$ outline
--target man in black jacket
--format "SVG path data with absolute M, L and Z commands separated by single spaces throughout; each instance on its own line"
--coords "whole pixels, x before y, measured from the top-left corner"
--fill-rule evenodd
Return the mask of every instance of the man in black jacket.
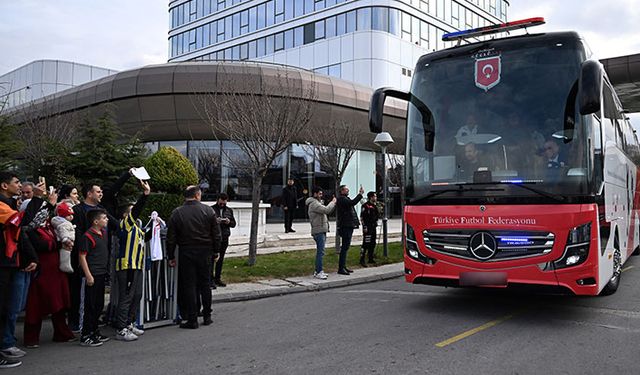
M 283 189 L 281 197 L 281 202 L 284 212 L 284 219 L 285 233 L 294 232 L 296 231 L 292 229 L 292 224 L 295 211 L 297 207 L 298 196 L 297 195 L 297 190 L 294 184 L 294 179 L 289 178 L 287 182 L 287 186 Z
M 368 261 L 371 265 L 375 263 L 374 254 L 376 243 L 376 230 L 379 217 L 379 213 L 377 205 L 377 194 L 373 191 L 367 192 L 367 202 L 362 205 L 360 218 L 362 223 L 363 233 L 363 241 L 360 256 L 360 265 L 363 267 L 367 267 L 365 260 L 365 252 L 368 256 Z
M 176 266 L 175 253 L 176 246 L 179 246 L 178 279 L 178 301 L 181 317 L 188 322 L 180 324 L 180 328 L 198 329 L 197 316 L 198 312 L 197 305 L 198 294 L 202 297 L 203 324 L 208 325 L 212 324 L 211 315 L 211 293 L 209 289 L 209 278 L 211 256 L 216 258 L 220 251 L 221 232 L 214 209 L 200 202 L 202 193 L 198 186 L 188 186 L 185 192 L 185 203 L 173 211 L 169 219 L 166 244 L 167 256 L 171 267 Z
M 215 269 L 213 275 L 214 278 L 211 284 L 212 287 L 218 286 L 225 287 L 226 285 L 221 279 L 221 274 L 225 253 L 229 243 L 229 239 L 231 231 L 230 229 L 236 227 L 236 221 L 234 217 L 233 210 L 227 206 L 228 198 L 227 194 L 221 193 L 218 197 L 216 204 L 212 207 L 217 216 L 217 220 L 220 225 L 221 233 L 221 238 L 220 253 L 217 261 L 212 260 L 212 269 L 215 262 Z
M 346 185 L 340 185 L 339 192 L 340 195 L 337 201 L 337 220 L 338 234 L 341 238 L 341 246 L 339 258 L 339 263 L 338 274 L 344 275 L 348 275 L 353 271 L 346 267 L 346 259 L 348 250 L 350 246 L 354 229 L 359 227 L 359 220 L 354 207 L 356 205 L 362 200 L 362 195 L 364 192 L 362 185 L 360 186 L 359 193 L 354 199 L 348 199 L 349 189 Z

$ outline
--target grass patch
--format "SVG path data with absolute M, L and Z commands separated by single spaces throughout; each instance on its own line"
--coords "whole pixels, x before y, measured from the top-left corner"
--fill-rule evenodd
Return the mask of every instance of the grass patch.
M 247 266 L 247 257 L 226 258 L 224 262 L 223 280 L 230 283 L 249 282 L 264 279 L 280 279 L 290 277 L 312 275 L 314 271 L 316 250 L 314 249 L 258 255 L 255 266 Z M 382 253 L 382 244 L 378 245 L 375 252 L 377 265 L 382 265 L 401 262 L 403 258 L 403 251 L 401 242 L 395 242 L 388 245 L 388 258 L 383 258 Z M 338 267 L 338 256 L 333 248 L 326 247 L 323 264 L 325 272 L 336 272 Z M 360 269 L 359 260 L 360 246 L 351 246 L 347 258 L 347 267 L 351 269 Z

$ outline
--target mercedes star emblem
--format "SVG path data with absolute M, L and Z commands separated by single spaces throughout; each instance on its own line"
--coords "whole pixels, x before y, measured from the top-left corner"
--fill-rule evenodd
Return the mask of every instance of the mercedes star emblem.
M 497 244 L 495 239 L 490 233 L 486 232 L 477 232 L 470 238 L 469 245 L 469 249 L 473 255 L 475 257 L 480 260 L 487 260 L 494 256 L 496 252 L 497 248 Z

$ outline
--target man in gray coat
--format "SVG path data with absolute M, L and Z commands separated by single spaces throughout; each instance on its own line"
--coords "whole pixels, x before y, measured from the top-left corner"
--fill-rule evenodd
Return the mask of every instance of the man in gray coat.
M 314 277 L 320 279 L 327 279 L 327 275 L 323 270 L 323 258 L 326 240 L 326 234 L 329 229 L 329 224 L 327 216 L 329 214 L 333 211 L 336 203 L 336 199 L 335 197 L 326 205 L 322 205 L 322 199 L 323 193 L 320 187 L 315 186 L 312 190 L 312 197 L 309 197 L 306 201 L 311 227 L 311 233 L 317 247 Z

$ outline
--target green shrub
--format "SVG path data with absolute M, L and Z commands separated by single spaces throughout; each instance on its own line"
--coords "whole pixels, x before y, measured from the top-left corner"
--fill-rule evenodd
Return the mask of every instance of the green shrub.
M 159 150 L 145 161 L 144 165 L 151 177 L 151 186 L 154 191 L 178 194 L 182 194 L 185 188 L 189 185 L 194 185 L 198 183 L 198 178 L 197 173 L 191 162 L 173 147 L 160 147 Z
M 163 220 L 168 221 L 172 211 L 177 207 L 183 204 L 184 200 L 184 196 L 180 194 L 156 193 L 152 193 L 148 198 L 140 218 L 143 222 L 143 225 L 147 223 L 150 217 L 152 211 L 157 211 L 159 215 Z

